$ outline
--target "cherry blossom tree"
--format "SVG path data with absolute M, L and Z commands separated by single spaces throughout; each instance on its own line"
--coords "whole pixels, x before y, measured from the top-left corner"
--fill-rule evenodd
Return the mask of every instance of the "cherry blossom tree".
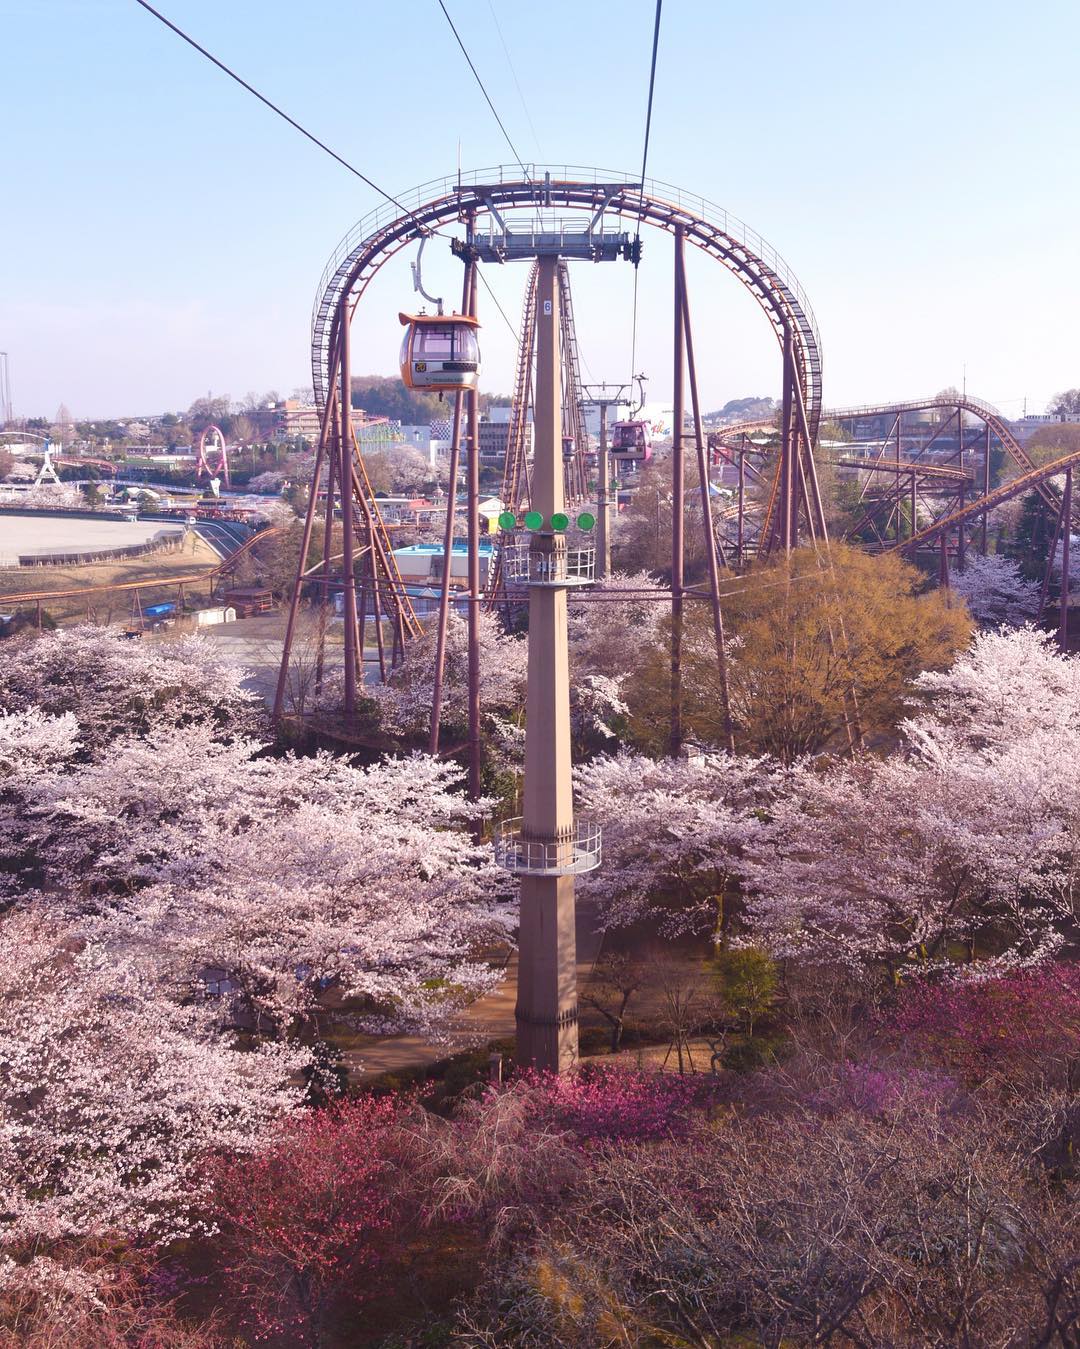
M 81 509 L 86 507 L 86 499 L 77 485 L 67 482 L 56 483 L 45 482 L 32 486 L 18 497 L 18 506 L 33 510 Z
M 1038 609 L 1040 587 L 1038 583 L 1024 579 L 1016 562 L 1000 554 L 972 555 L 968 557 L 964 569 L 951 571 L 949 581 L 951 589 L 965 601 L 973 617 L 983 626 L 997 626 L 1004 624 L 1019 626 L 1033 619 Z
M 324 753 L 310 758 L 260 758 L 253 742 L 220 743 L 209 725 L 195 725 L 180 738 L 171 729 L 116 743 L 107 759 L 45 778 L 24 800 L 22 834 L 36 864 L 39 889 L 107 945 L 166 971 L 177 984 L 195 988 L 212 979 L 263 1029 L 290 1031 L 314 1016 L 319 992 L 329 982 L 363 1005 L 366 1025 L 432 1025 L 454 1006 L 488 988 L 497 975 L 477 953 L 486 943 L 507 938 L 512 915 L 496 899 L 502 880 L 485 849 L 476 847 L 461 827 L 472 808 L 459 791 L 458 768 L 423 755 L 361 769 Z
M 947 957 L 950 941 L 976 936 L 994 879 L 993 858 L 977 832 L 979 819 L 970 815 L 971 800 L 959 801 L 953 774 L 927 774 L 911 763 L 864 764 L 851 769 L 836 765 L 823 774 L 804 766 L 793 769 L 786 792 L 773 806 L 770 831 L 744 859 L 746 922 L 751 937 L 774 957 L 822 963 L 883 964 L 895 973 L 908 962 Z
M 0 1246 L 18 1259 L 37 1244 L 110 1233 L 165 1241 L 190 1230 L 205 1192 L 198 1182 L 194 1164 L 205 1151 L 218 1148 L 246 1151 L 258 1145 L 271 1121 L 299 1105 L 296 1074 L 305 1056 L 281 1045 L 264 1044 L 241 1052 L 219 1029 L 212 1006 L 163 996 L 141 967 L 96 944 L 84 944 L 76 932 L 38 908 L 6 914 L 0 924 L 0 1058 L 5 1086 L 0 1103 Z
M 639 755 L 626 753 L 600 758 L 577 769 L 577 784 L 581 813 L 603 826 L 604 866 L 580 882 L 582 893 L 595 901 L 604 925 L 625 926 L 652 914 L 662 914 L 667 931 L 713 931 L 724 922 L 723 898 L 748 846 L 769 832 L 761 816 L 780 786 L 781 776 L 764 760 L 723 755 L 655 761 Z
M 6 789 L 17 790 L 24 781 L 53 766 L 69 760 L 75 753 L 78 743 L 79 727 L 71 712 L 58 716 L 47 716 L 36 707 L 23 712 L 0 713 L 0 792 Z
M 431 464 L 428 458 L 411 444 L 401 443 L 365 451 L 365 463 L 369 477 L 377 490 L 406 493 L 417 490 L 437 477 L 437 471 Z
M 605 826 L 605 867 L 581 883 L 609 925 L 660 916 L 669 931 L 714 924 L 719 897 L 738 884 L 742 939 L 760 943 L 773 957 L 887 970 L 894 976 L 966 959 L 987 968 L 1036 964 L 1063 946 L 1080 914 L 1080 664 L 1056 654 L 1048 636 L 1027 629 L 983 633 L 949 671 L 916 679 L 917 712 L 904 723 L 902 750 L 883 760 L 866 757 L 852 763 L 798 764 L 784 774 L 758 761 L 718 757 L 699 763 L 602 758 L 578 771 L 582 810 Z
M 204 638 L 192 635 L 173 642 L 143 643 L 126 640 L 116 630 L 88 625 L 18 638 L 5 645 L 0 670 L 0 709 L 22 712 L 34 707 L 47 714 L 74 713 L 79 723 L 79 737 L 85 753 L 99 756 L 115 738 L 148 732 L 151 727 L 183 728 L 201 721 L 213 723 L 222 735 L 256 735 L 266 723 L 261 701 L 242 686 L 247 672 Z
M 665 605 L 657 598 L 670 593 L 646 571 L 632 574 L 615 573 L 591 588 L 589 594 L 598 598 L 576 600 L 572 591 L 568 611 L 568 629 L 572 669 L 575 676 L 595 674 L 615 678 L 626 674 L 639 664 L 646 649 L 660 640 L 665 614 Z
M 606 743 L 615 742 L 618 737 L 617 725 L 628 716 L 630 710 L 622 695 L 623 677 L 594 673 L 575 678 L 571 685 L 571 727 L 578 741 Z
M 434 623 L 408 646 L 404 661 L 386 683 L 369 691 L 380 707 L 384 727 L 397 735 L 425 735 L 429 729 L 433 697 L 436 635 Z M 506 635 L 497 616 L 483 612 L 479 615 L 481 707 L 484 713 L 519 715 L 524 703 L 527 653 L 526 643 L 520 638 Z M 443 726 L 462 727 L 466 726 L 468 689 L 467 626 L 465 620 L 451 612 L 448 620 L 441 719 Z
M 235 1153 L 259 1145 L 270 1122 L 299 1104 L 320 1037 L 321 996 L 329 985 L 366 1029 L 439 1028 L 451 1010 L 492 985 L 498 976 L 485 958 L 493 942 L 507 941 L 513 914 L 499 900 L 502 877 L 461 826 L 476 807 L 464 801 L 456 767 L 422 755 L 361 768 L 331 755 L 267 757 L 263 743 L 240 734 L 250 701 L 231 666 L 220 670 L 203 647 L 142 650 L 92 628 L 16 647 L 3 670 L 5 699 L 19 708 L 0 715 L 0 836 L 5 913 L 0 918 L 0 997 L 5 1002 L 0 1044 L 6 1092 L 0 1106 L 0 1247 L 18 1267 L 5 1286 L 56 1285 L 66 1267 L 56 1244 L 111 1234 L 163 1241 L 189 1230 L 205 1192 L 193 1169 L 207 1151 Z M 57 1269 L 25 1264 L 35 1252 Z M 243 1053 L 234 1041 L 237 1026 L 246 1032 Z
M 0 868 L 0 900 L 19 895 L 26 871 L 33 871 L 37 864 L 36 848 L 27 830 L 27 813 L 30 803 L 44 787 L 45 780 L 64 770 L 77 751 L 79 743 L 78 725 L 73 715 L 49 716 L 32 707 L 26 712 L 0 713 L 0 855 L 4 860 Z
M 979 634 L 970 652 L 946 672 L 925 673 L 914 682 L 927 705 L 903 725 L 905 752 L 819 772 L 801 765 L 773 809 L 769 836 L 749 851 L 743 874 L 748 888 L 747 919 L 751 931 L 774 955 L 826 962 L 882 963 L 893 973 L 951 962 L 959 955 L 1008 966 L 1039 963 L 1061 947 L 1077 924 L 1080 863 L 1080 665 L 1053 652 L 1049 637 L 1026 628 Z
M 279 494 L 286 480 L 287 475 L 279 470 L 268 470 L 252 477 L 248 483 L 248 490 L 261 494 Z
M 1024 742 L 1030 735 L 1046 733 L 1072 738 L 1080 734 L 1080 661 L 1059 655 L 1050 635 L 1029 627 L 1012 632 L 983 632 L 976 637 L 969 651 L 961 655 L 946 671 L 923 672 L 913 683 L 914 691 L 927 710 L 902 725 L 907 738 L 932 753 L 932 747 L 953 739 L 975 751 Z

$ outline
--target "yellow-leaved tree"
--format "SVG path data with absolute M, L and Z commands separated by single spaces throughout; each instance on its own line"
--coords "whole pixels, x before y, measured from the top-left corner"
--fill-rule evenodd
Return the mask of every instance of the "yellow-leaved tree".
M 946 668 L 971 639 L 972 623 L 963 601 L 928 586 L 923 573 L 894 554 L 874 556 L 835 543 L 828 554 L 807 546 L 723 581 L 723 609 L 729 641 L 730 702 L 738 752 L 772 755 L 787 764 L 806 754 L 842 752 L 859 743 L 871 749 L 889 744 L 905 711 L 906 684 L 923 670 Z M 706 600 L 687 600 L 682 651 L 683 739 L 718 746 L 724 745 L 723 715 L 710 608 Z M 626 686 L 635 741 L 652 752 L 664 752 L 670 732 L 669 621 L 656 645 Z

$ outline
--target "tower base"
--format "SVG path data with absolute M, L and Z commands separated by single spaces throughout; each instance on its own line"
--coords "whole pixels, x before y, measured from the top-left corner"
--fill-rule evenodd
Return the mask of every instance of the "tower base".
M 520 920 L 520 948 L 529 953 L 529 959 L 519 964 L 517 1005 L 515 1012 L 517 1027 L 517 1061 L 521 1066 L 559 1073 L 573 1067 L 578 1058 L 578 1014 L 576 984 L 576 948 L 574 876 L 542 877 L 523 876 L 521 883 Z

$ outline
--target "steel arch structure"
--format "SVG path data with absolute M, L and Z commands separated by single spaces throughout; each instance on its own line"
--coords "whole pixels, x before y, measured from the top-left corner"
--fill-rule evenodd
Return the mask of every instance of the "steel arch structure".
M 230 472 L 225 436 L 217 424 L 210 424 L 201 431 L 197 439 L 195 475 L 197 482 L 205 472 L 207 478 L 212 478 L 215 472 L 209 462 L 209 455 L 216 454 L 218 458 L 217 474 L 221 476 L 227 489 L 231 487 Z
M 798 544 L 801 518 L 811 539 L 827 543 L 827 531 L 811 453 L 822 410 L 822 358 L 816 323 L 801 286 L 784 260 L 757 233 L 723 209 L 673 186 L 593 169 L 498 167 L 436 180 L 406 192 L 364 217 L 343 239 L 325 268 L 317 291 L 312 322 L 312 377 L 322 427 L 301 552 L 305 556 L 312 534 L 320 474 L 325 460 L 329 476 L 327 519 L 332 520 L 335 489 L 342 507 L 346 716 L 356 708 L 357 666 L 363 661 L 363 606 L 355 605 L 354 546 L 368 561 L 376 606 L 384 599 L 393 611 L 395 656 L 420 629 L 375 503 L 354 434 L 350 363 L 351 329 L 357 306 L 380 269 L 410 243 L 442 234 L 466 263 L 461 313 L 475 316 L 479 262 L 534 255 L 536 232 L 567 227 L 550 224 L 553 212 L 588 212 L 588 229 L 576 233 L 579 257 L 639 256 L 639 226 L 649 225 L 673 236 L 675 264 L 675 402 L 678 424 L 673 443 L 673 475 L 681 501 L 684 423 L 683 372 L 689 369 L 700 461 L 706 464 L 694 365 L 684 257 L 686 240 L 740 280 L 768 318 L 783 356 L 781 444 L 758 551 L 766 554 L 774 544 L 787 551 Z M 479 718 L 473 613 L 480 601 L 478 546 L 474 538 L 477 454 L 469 455 L 470 745 L 478 741 Z M 676 616 L 682 605 L 682 530 L 673 529 L 673 682 L 678 666 Z M 274 709 L 280 715 L 302 578 L 298 577 L 290 608 Z M 516 212 L 532 213 L 534 230 L 512 230 L 504 217 Z M 470 444 L 478 445 L 476 399 L 468 394 Z M 440 607 L 440 635 L 448 599 L 449 570 L 445 568 Z M 461 428 L 462 396 L 455 399 L 454 446 Z M 325 559 L 321 584 L 323 610 L 331 580 Z M 634 234 L 608 232 L 613 221 L 632 223 Z M 564 336 L 564 349 L 573 368 L 576 343 Z M 447 557 L 452 535 L 453 505 L 447 515 Z M 471 755 L 470 780 L 478 776 L 478 755 Z M 435 725 L 437 721 L 440 660 L 437 656 Z M 376 633 L 383 640 L 376 607 Z
M 397 196 L 402 207 L 387 202 L 361 219 L 339 244 L 326 267 L 317 292 L 312 321 L 312 380 L 320 409 L 325 406 L 331 381 L 332 352 L 342 302 L 346 297 L 354 307 L 379 269 L 397 252 L 421 236 L 449 225 L 498 213 L 523 210 L 578 209 L 651 225 L 672 234 L 681 225 L 688 241 L 719 262 L 742 282 L 769 318 L 782 348 L 790 346 L 811 444 L 816 437 L 822 409 L 822 357 L 817 325 L 805 293 L 790 267 L 771 245 L 741 220 L 703 198 L 663 182 L 577 166 L 531 166 L 532 177 L 524 178 L 519 165 L 496 167 L 434 180 Z

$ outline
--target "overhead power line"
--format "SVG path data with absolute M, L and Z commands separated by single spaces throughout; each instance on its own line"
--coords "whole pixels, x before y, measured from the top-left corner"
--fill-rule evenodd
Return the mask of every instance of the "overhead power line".
M 145 0 L 135 0 L 138 4 L 184 41 L 306 138 L 330 156 L 339 164 L 408 216 L 415 219 L 414 214 L 396 198 L 386 191 L 245 80 L 224 62 L 214 55 Z M 420 226 L 428 233 L 427 226 Z
M 495 107 L 487 90 L 443 0 L 437 0 L 443 13 L 487 103 L 515 159 L 521 168 L 524 176 L 528 178 L 528 172 Z

